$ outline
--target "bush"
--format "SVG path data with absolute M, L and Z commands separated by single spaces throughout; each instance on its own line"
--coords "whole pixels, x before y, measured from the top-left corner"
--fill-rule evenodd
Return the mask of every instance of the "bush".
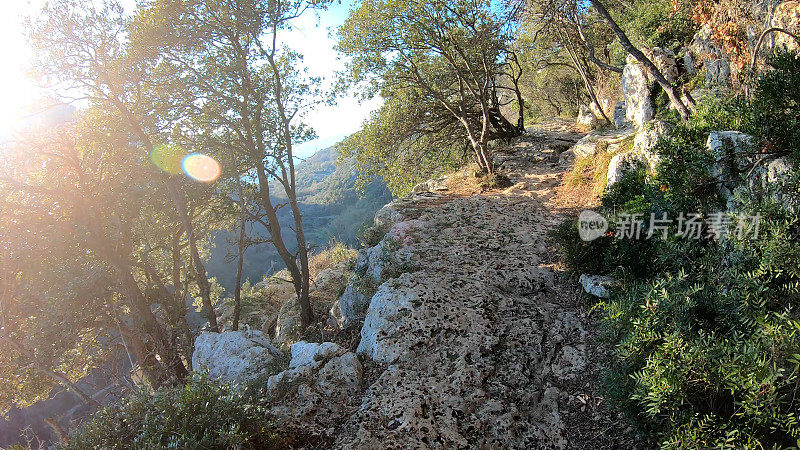
M 677 239 L 672 229 L 667 240 L 616 240 L 607 236 L 588 243 L 578 240 L 576 231 L 565 224 L 557 233 L 568 265 L 575 270 L 616 274 L 622 283 L 611 298 L 599 305 L 603 312 L 602 326 L 617 358 L 606 376 L 606 396 L 637 420 L 644 430 L 654 433 L 664 448 L 776 448 L 800 446 L 800 418 L 797 407 L 800 378 L 800 216 L 764 198 L 743 198 L 739 213 L 762 216 L 757 241 L 728 236 L 724 241 Z M 713 162 L 704 147 L 709 130 L 739 129 L 754 134 L 767 151 L 799 156 L 797 123 L 800 116 L 800 95 L 788 86 L 800 86 L 800 65 L 796 55 L 780 53 L 773 58 L 774 69 L 759 79 L 753 99 L 735 98 L 707 102 L 689 123 L 680 125 L 655 148 L 662 158 L 657 175 L 633 171 L 603 193 L 602 204 L 606 218 L 620 213 L 665 214 L 674 219 L 679 213 L 708 213 L 726 209 L 706 168 Z
M 153 395 L 142 393 L 134 395 L 118 405 L 109 407 L 99 412 L 80 426 L 64 448 L 69 449 L 103 448 L 112 449 L 205 448 L 283 448 L 284 444 L 260 408 L 250 403 L 242 392 L 218 385 L 202 376 L 196 376 L 187 381 L 186 386 L 160 390 Z

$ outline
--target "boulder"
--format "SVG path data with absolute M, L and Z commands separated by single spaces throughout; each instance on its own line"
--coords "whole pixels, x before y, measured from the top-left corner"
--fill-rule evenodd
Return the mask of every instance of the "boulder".
M 594 128 L 597 126 L 598 122 L 597 118 L 590 108 L 585 105 L 581 105 L 579 111 L 576 121 L 578 125 L 581 125 L 588 128 Z
M 670 83 L 674 83 L 678 78 L 680 74 L 676 60 L 675 54 L 672 50 L 659 47 L 653 47 L 651 50 L 647 51 L 648 55 L 647 55 Z
M 291 349 L 292 357 L 288 369 L 270 377 L 267 381 L 266 397 L 269 402 L 269 415 L 279 424 L 289 423 L 319 429 L 335 424 L 348 415 L 348 409 L 357 407 L 360 402 L 360 395 L 362 376 L 362 366 L 355 354 L 332 342 L 312 343 L 301 341 L 292 345 Z
M 212 377 L 221 381 L 240 384 L 245 383 L 259 376 L 269 372 L 270 368 L 277 365 L 276 359 L 284 355 L 271 344 L 268 337 L 259 331 L 229 331 L 221 333 L 202 333 L 195 339 L 195 348 L 192 358 L 193 369 L 197 372 L 206 372 Z
M 377 211 L 374 218 L 374 223 L 377 225 L 387 229 L 392 227 L 391 226 L 395 223 L 402 220 L 402 214 L 394 207 L 392 203 L 389 203 Z
M 359 250 L 354 269 L 359 276 L 370 277 L 376 282 L 381 281 L 384 270 L 386 240 L 382 240 L 375 246 L 368 248 Z
M 767 196 L 775 203 L 779 204 L 788 211 L 795 214 L 800 210 L 800 198 L 791 192 L 796 192 L 798 180 L 795 165 L 786 156 L 767 161 L 761 161 L 750 173 L 750 177 L 747 181 L 750 192 L 756 199 L 761 199 Z
M 696 65 L 704 61 L 718 59 L 723 57 L 723 50 L 715 43 L 714 34 L 711 24 L 704 24 L 701 28 L 694 36 L 692 41 L 688 49 Z
M 636 135 L 633 144 L 632 151 L 642 155 L 646 160 L 650 169 L 655 170 L 660 161 L 660 156 L 654 150 L 656 145 L 662 137 L 670 133 L 675 126 L 665 121 L 657 120 L 653 120 L 643 125 Z
M 275 343 L 279 345 L 285 345 L 297 340 L 302 336 L 302 329 L 301 308 L 296 296 L 293 296 L 282 305 L 277 315 L 274 338 Z
M 617 284 L 613 278 L 606 276 L 582 274 L 579 278 L 579 282 L 582 286 L 585 292 L 596 297 L 605 299 L 609 298 L 609 290 Z
M 629 57 L 623 70 L 622 79 L 622 89 L 626 105 L 626 117 L 637 126 L 652 119 L 654 115 L 654 108 L 650 96 L 650 89 L 647 73 L 643 66 L 633 59 Z
M 687 75 L 692 76 L 697 74 L 696 60 L 688 47 L 684 47 L 681 51 L 683 55 L 682 59 L 682 63 L 685 71 Z
M 631 151 L 626 153 L 616 155 L 610 159 L 607 175 L 607 185 L 610 186 L 621 180 L 623 175 L 627 172 L 646 167 L 649 165 L 646 159 L 640 154 Z
M 333 325 L 340 329 L 344 329 L 363 320 L 367 309 L 369 305 L 370 299 L 360 292 L 354 282 L 350 282 L 341 296 L 335 302 L 330 311 L 330 316 L 334 321 Z
M 440 177 L 441 178 L 432 179 L 418 184 L 412 188 L 412 193 L 419 194 L 419 193 L 441 191 L 446 191 L 449 189 L 446 183 L 446 178 Z
M 590 133 L 578 140 L 578 141 L 571 149 L 574 155 L 582 158 L 595 156 L 598 152 L 598 146 L 602 139 L 600 133 Z

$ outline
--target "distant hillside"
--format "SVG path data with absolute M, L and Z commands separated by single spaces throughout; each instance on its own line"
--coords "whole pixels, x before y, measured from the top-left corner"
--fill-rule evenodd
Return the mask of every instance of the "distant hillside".
M 371 221 L 376 211 L 391 200 L 391 194 L 381 180 L 369 184 L 361 194 L 356 188 L 356 168 L 353 160 L 337 161 L 338 153 L 333 145 L 319 151 L 296 166 L 298 197 L 300 203 L 307 240 L 312 246 L 323 247 L 332 239 L 337 239 L 351 245 L 357 245 L 357 234 L 364 224 Z M 210 276 L 214 276 L 229 293 L 233 289 L 235 278 L 235 264 L 226 261 L 226 255 L 236 253 L 233 244 L 233 233 L 221 231 L 214 236 L 215 247 L 207 266 Z M 266 244 L 248 250 L 245 256 L 244 276 L 254 282 L 260 281 L 264 275 L 282 269 L 284 265 L 272 247 Z M 294 241 L 287 222 L 291 220 L 287 207 L 281 211 L 281 222 L 287 225 L 283 227 L 287 241 Z M 280 203 L 282 188 L 275 183 L 272 190 L 276 200 Z M 267 231 L 261 226 L 253 228 L 252 232 L 267 236 Z

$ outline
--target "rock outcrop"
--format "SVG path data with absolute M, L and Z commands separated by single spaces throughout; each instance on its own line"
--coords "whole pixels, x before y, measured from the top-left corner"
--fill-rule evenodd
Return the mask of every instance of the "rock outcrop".
M 626 118 L 631 121 L 637 126 L 641 126 L 645 122 L 651 120 L 654 116 L 655 111 L 651 99 L 648 75 L 644 67 L 629 56 L 626 64 L 623 69 L 622 80 L 622 90 L 626 106 Z
M 230 331 L 221 333 L 202 333 L 195 339 L 195 348 L 192 358 L 192 365 L 195 372 L 207 372 L 211 377 L 226 382 L 239 384 L 246 383 L 269 372 L 274 370 L 283 354 L 271 344 L 269 338 L 259 331 Z
M 303 427 L 303 433 L 324 433 L 324 428 L 337 423 L 351 412 L 359 404 L 362 379 L 362 366 L 355 354 L 332 342 L 312 343 L 301 341 L 291 345 L 291 359 L 288 369 L 269 377 L 267 381 L 266 395 L 270 405 L 268 412 L 279 426 L 287 424 Z
M 579 278 L 579 282 L 586 293 L 604 299 L 609 298 L 610 294 L 610 289 L 617 284 L 613 278 L 606 276 L 582 274 Z

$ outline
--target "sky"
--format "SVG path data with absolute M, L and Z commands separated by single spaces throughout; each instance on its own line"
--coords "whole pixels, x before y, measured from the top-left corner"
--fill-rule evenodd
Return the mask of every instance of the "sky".
M 0 139 L 8 137 L 17 124 L 23 119 L 23 110 L 43 94 L 27 76 L 32 55 L 25 38 L 24 17 L 38 11 L 46 0 L 0 0 L 0 62 L 0 129 Z M 295 50 L 302 54 L 310 75 L 323 77 L 323 87 L 329 87 L 336 71 L 343 69 L 344 63 L 334 49 L 335 44 L 334 31 L 346 18 L 354 0 L 344 0 L 334 4 L 326 11 L 307 14 L 297 20 L 295 27 L 284 39 Z M 358 130 L 371 111 L 380 106 L 380 99 L 374 99 L 360 104 L 353 95 L 337 99 L 335 106 L 320 105 L 307 112 L 306 122 L 315 129 L 319 139 L 296 146 L 295 153 L 300 158 L 308 157 L 318 150 L 334 144 L 350 134 Z M 135 6 L 135 0 L 121 0 L 127 11 L 132 11 Z

